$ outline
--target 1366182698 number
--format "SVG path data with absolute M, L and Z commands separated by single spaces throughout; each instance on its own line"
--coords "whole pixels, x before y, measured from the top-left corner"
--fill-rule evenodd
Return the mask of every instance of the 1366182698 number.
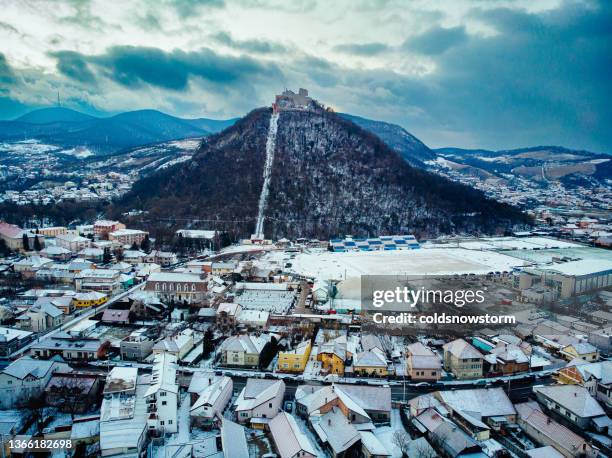
M 73 444 L 72 440 L 68 439 L 55 439 L 51 440 L 37 439 L 14 439 L 9 441 L 9 448 L 12 450 L 24 449 L 25 450 L 39 450 L 41 451 L 55 449 L 68 449 L 72 448 Z

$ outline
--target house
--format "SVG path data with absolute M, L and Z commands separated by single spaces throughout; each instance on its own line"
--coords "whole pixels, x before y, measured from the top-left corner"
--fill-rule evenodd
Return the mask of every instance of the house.
M 296 412 L 303 417 L 308 417 L 316 412 L 324 413 L 336 406 L 352 423 L 370 423 L 385 424 L 390 422 L 391 410 L 391 392 L 389 386 L 376 386 L 340 384 L 334 384 L 326 386 L 308 385 L 303 385 L 298 388 L 295 395 L 296 403 Z
M 107 302 L 108 296 L 102 293 L 93 291 L 92 292 L 80 293 L 75 294 L 72 299 L 72 305 L 78 309 L 83 308 L 96 307 L 102 305 Z
M 327 446 L 331 453 L 332 457 L 336 458 L 354 456 L 359 456 L 361 449 L 361 437 L 358 430 L 351 423 L 342 413 L 338 408 L 333 408 L 323 414 L 316 415 L 311 418 L 311 424 L 321 443 Z
M 433 395 L 446 407 L 454 421 L 458 424 L 474 438 L 478 440 L 488 440 L 491 429 L 499 430 L 501 426 L 516 423 L 516 412 L 512 403 L 507 396 L 502 387 L 496 388 L 470 389 L 451 391 L 438 391 Z
M 270 312 L 266 311 L 254 310 L 249 310 L 243 309 L 238 315 L 236 320 L 238 324 L 243 325 L 248 329 L 264 330 L 268 327 L 268 323 L 270 315 Z
M 23 235 L 26 231 L 15 225 L 9 224 L 5 222 L 0 222 L 0 239 L 4 241 L 8 249 L 12 251 L 18 251 L 23 250 Z
M 138 250 L 125 250 L 123 253 L 123 262 L 127 263 L 133 266 L 136 265 L 141 264 L 146 260 L 147 254 L 142 251 Z
M 109 296 L 115 295 L 121 291 L 122 287 L 120 275 L 119 271 L 108 269 L 85 269 L 75 275 L 75 287 L 77 292 L 84 292 L 93 291 L 102 293 Z
M 221 447 L 223 455 L 223 458 L 241 458 L 249 456 L 249 452 L 246 437 L 246 431 L 244 427 L 229 420 L 223 419 L 221 427 Z
M 124 325 L 130 324 L 130 310 L 114 309 L 108 309 L 108 308 L 104 310 L 101 321 L 105 323 Z
M 176 254 L 172 252 L 166 252 L 158 250 L 154 250 L 146 256 L 146 261 L 150 263 L 154 263 L 160 265 L 158 266 L 166 267 L 177 263 L 178 261 Z
M 114 242 L 118 243 L 122 245 L 141 245 L 144 239 L 148 236 L 148 232 L 140 230 L 130 229 L 122 228 L 124 229 L 118 229 L 108 233 L 108 240 Z
M 465 456 L 470 456 L 470 458 L 484 458 L 488 456 L 482 452 L 482 448 L 477 442 L 451 421 L 445 420 L 429 435 L 433 444 L 439 444 L 439 448 L 443 451 L 446 456 L 454 458 Z
M 345 371 L 345 362 L 349 356 L 347 353 L 347 341 L 346 336 L 339 336 L 339 337 L 331 340 L 319 345 L 317 356 L 317 361 L 321 362 L 322 373 L 323 372 L 330 374 L 338 374 L 339 376 L 343 376 Z
M 385 355 L 382 351 L 374 347 L 374 349 L 355 354 L 353 362 L 353 370 L 354 374 L 359 375 L 385 377 L 388 375 L 388 366 Z
M 31 398 L 35 398 L 41 395 L 52 377 L 53 373 L 60 371 L 70 371 L 69 366 L 63 363 L 47 360 L 38 360 L 27 357 L 23 357 L 13 362 L 4 369 L 0 374 L 0 408 L 5 409 L 10 409 Z
M 237 317 L 243 308 L 238 303 L 220 303 L 217 309 L 217 318 L 216 323 L 218 327 L 224 331 L 234 329 L 237 323 Z
M 261 423 L 265 423 L 276 416 L 281 409 L 285 391 L 285 383 L 281 380 L 256 379 L 248 378 L 246 384 L 235 403 L 235 409 L 237 417 L 239 423 L 243 424 L 249 422 L 253 425 Z
M 304 371 L 310 355 L 312 346 L 310 339 L 299 343 L 295 349 L 278 353 L 278 357 L 277 370 L 281 372 L 300 373 Z
M 16 318 L 18 324 L 21 329 L 28 329 L 37 332 L 42 332 L 48 329 L 53 329 L 59 326 L 63 322 L 64 313 L 58 308 L 54 306 L 51 300 L 42 302 L 33 305 L 21 315 Z M 39 298 L 42 299 L 54 299 L 52 298 Z
M 108 238 L 108 234 L 115 231 L 127 228 L 125 225 L 117 221 L 101 220 L 97 220 L 93 226 L 93 230 L 94 234 L 100 238 L 104 239 Z
M 114 367 L 107 377 L 104 392 L 104 396 L 100 412 L 100 453 L 101 457 L 124 456 L 142 456 L 147 444 L 147 427 L 148 408 L 145 395 L 150 387 L 149 380 L 145 377 L 138 377 L 138 368 Z
M 439 357 L 430 349 L 421 343 L 417 342 L 407 346 L 406 374 L 411 380 L 420 381 L 436 381 L 441 378 L 442 364 Z
M 207 377 L 203 377 L 205 386 L 197 393 L 197 400 L 191 405 L 190 414 L 193 423 L 200 427 L 211 427 L 216 421 L 221 419 L 223 412 L 231 399 L 233 392 L 233 382 L 231 378 L 226 376 L 216 377 L 212 374 Z
M 612 325 L 612 313 L 601 310 L 589 313 L 588 317 L 593 323 L 604 326 L 608 326 Z
M 530 365 L 530 359 L 518 345 L 499 342 L 496 347 L 492 349 L 490 354 L 484 356 L 484 360 L 485 372 L 489 374 L 494 374 L 509 375 L 521 372 L 529 371 Z
M 100 380 L 97 374 L 78 372 L 70 372 L 66 373 L 55 373 L 49 381 L 44 391 L 46 403 L 51 406 L 58 407 L 60 411 L 67 412 L 71 414 L 86 412 L 96 405 L 100 387 Z
M 74 234 L 58 234 L 55 238 L 56 242 L 56 246 L 66 249 L 73 253 L 76 253 L 82 250 L 90 247 L 92 242 L 89 238 L 84 237 Z
M 552 385 L 548 386 L 534 386 L 533 390 L 536 395 L 538 402 L 542 404 L 548 411 L 555 414 L 583 430 L 587 430 L 593 425 L 593 421 L 598 417 L 606 416 L 605 413 L 597 401 L 591 395 L 587 389 L 581 386 L 575 385 Z
M 599 353 L 598 349 L 594 346 L 586 342 L 578 342 L 580 343 L 571 344 L 565 347 L 561 351 L 561 355 L 569 361 L 571 361 L 576 358 L 582 359 L 589 362 L 596 362 L 599 358 Z
M 566 366 L 558 371 L 557 379 L 560 383 L 567 384 L 575 384 L 585 387 L 591 395 L 604 405 L 608 409 L 612 409 L 612 361 L 603 361 L 592 363 L 588 363 L 581 359 L 575 359 Z
M 0 326 L 0 357 L 9 357 L 14 353 L 33 340 L 35 335 L 33 332 Z
M 94 262 L 102 262 L 104 255 L 104 250 L 99 248 L 93 247 L 88 247 L 83 249 L 78 252 L 78 257 L 84 259 Z
M 148 428 L 150 433 L 161 435 L 168 433 L 175 433 L 178 429 L 178 418 L 179 386 L 177 381 L 176 366 L 177 360 L 176 356 L 169 353 L 157 353 L 155 357 L 150 380 L 150 385 L 145 394 L 148 415 L 147 422 Z
M 172 301 L 190 304 L 197 304 L 203 302 L 207 288 L 207 282 L 201 279 L 198 275 L 172 272 L 154 272 L 149 277 L 146 282 L 144 290 L 154 292 L 160 300 L 169 302 Z
M 594 457 L 598 455 L 594 451 L 582 437 L 566 427 L 547 416 L 536 402 L 532 401 L 515 405 L 518 415 L 518 423 L 522 430 L 533 440 L 540 444 L 552 447 L 563 456 L 567 458 L 573 458 L 581 454 L 587 457 Z M 548 458 L 555 455 L 540 455 Z
M 462 339 L 457 339 L 443 346 L 444 354 L 444 369 L 453 373 L 457 379 L 465 379 L 482 377 L 483 371 L 483 358 L 482 354 L 466 341 Z
M 260 354 L 267 342 L 265 338 L 252 335 L 238 335 L 227 338 L 220 346 L 218 351 L 221 356 L 220 363 L 225 366 L 258 367 Z
M 588 342 L 598 348 L 601 354 L 608 355 L 612 352 L 612 327 L 607 327 L 605 328 L 589 332 L 588 338 Z
M 153 347 L 152 351 L 154 354 L 169 353 L 175 356 L 179 360 L 183 359 L 194 347 L 194 334 L 192 329 L 186 329 L 174 336 L 170 336 L 156 343 Z
M 306 434 L 301 431 L 295 419 L 291 414 L 285 412 L 281 412 L 270 421 L 269 426 L 270 432 L 279 454 L 280 458 L 316 458 L 317 454 L 316 449 Z
M 55 355 L 60 355 L 63 359 L 68 360 L 82 361 L 97 360 L 106 356 L 108 342 L 95 338 L 83 338 L 76 336 L 72 336 L 64 332 L 59 332 L 50 337 L 42 339 L 31 346 L 31 351 L 36 357 L 45 358 L 49 358 Z
M 40 251 L 41 256 L 57 261 L 66 261 L 72 258 L 74 254 L 70 250 L 60 246 L 48 246 Z
M 135 332 L 124 338 L 120 343 L 120 352 L 122 360 L 127 360 L 142 361 L 151 354 L 155 342 L 151 338 L 141 333 Z
M 31 256 L 18 261 L 13 263 L 13 269 L 16 273 L 20 273 L 23 278 L 33 278 L 38 270 L 44 269 L 50 266 L 53 262 L 52 260 L 41 256 Z

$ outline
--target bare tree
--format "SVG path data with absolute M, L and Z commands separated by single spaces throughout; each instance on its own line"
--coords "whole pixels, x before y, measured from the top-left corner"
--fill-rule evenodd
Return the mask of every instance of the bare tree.
M 398 447 L 402 453 L 403 456 L 408 456 L 408 454 L 410 443 L 410 438 L 406 432 L 402 430 L 396 430 L 393 434 L 392 443 Z
M 415 458 L 437 458 L 439 455 L 423 437 L 423 440 L 416 443 L 412 450 L 415 454 L 410 456 Z

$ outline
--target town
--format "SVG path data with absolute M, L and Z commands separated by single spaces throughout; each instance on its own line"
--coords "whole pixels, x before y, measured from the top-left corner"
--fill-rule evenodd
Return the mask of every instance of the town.
M 314 457 L 504 457 L 608 456 L 612 451 L 609 415 L 612 409 L 612 262 L 609 251 L 592 245 L 612 232 L 610 221 L 585 218 L 564 221 L 554 235 L 545 220 L 533 231 L 498 237 L 445 237 L 422 241 L 409 234 L 363 238 L 272 240 L 257 237 L 228 244 L 219 230 L 181 228 L 163 246 L 147 232 L 113 220 L 94 220 L 90 224 L 26 228 L 1 222 L 0 303 L 0 422 L 4 456 L 28 456 L 28 440 L 69 440 L 73 456 Z M 361 275 L 453 275 L 467 285 L 485 287 L 490 295 L 480 312 L 515 315 L 516 325 L 479 328 L 459 336 L 424 330 L 409 335 L 369 332 L 361 302 Z

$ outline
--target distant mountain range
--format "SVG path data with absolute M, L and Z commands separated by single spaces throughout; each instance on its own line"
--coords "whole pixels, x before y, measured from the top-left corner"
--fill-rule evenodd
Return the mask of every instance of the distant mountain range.
M 429 167 L 439 167 L 450 168 L 463 174 L 467 174 L 485 179 L 492 177 L 521 177 L 536 182 L 544 183 L 550 181 L 559 181 L 566 185 L 597 185 L 600 181 L 612 179 L 612 156 L 580 150 L 573 150 L 557 146 L 538 146 L 534 147 L 495 151 L 479 149 L 442 148 L 434 150 L 438 158 L 425 164 Z
M 81 147 L 86 148 L 97 154 L 107 154 L 134 147 L 180 139 L 206 136 L 220 131 L 234 123 L 235 119 L 225 120 L 216 120 L 204 118 L 184 119 L 176 117 L 154 110 L 141 110 L 122 113 L 109 117 L 93 117 L 61 106 L 36 110 L 11 121 L 0 121 L 0 141 L 15 141 L 33 139 L 67 148 Z

